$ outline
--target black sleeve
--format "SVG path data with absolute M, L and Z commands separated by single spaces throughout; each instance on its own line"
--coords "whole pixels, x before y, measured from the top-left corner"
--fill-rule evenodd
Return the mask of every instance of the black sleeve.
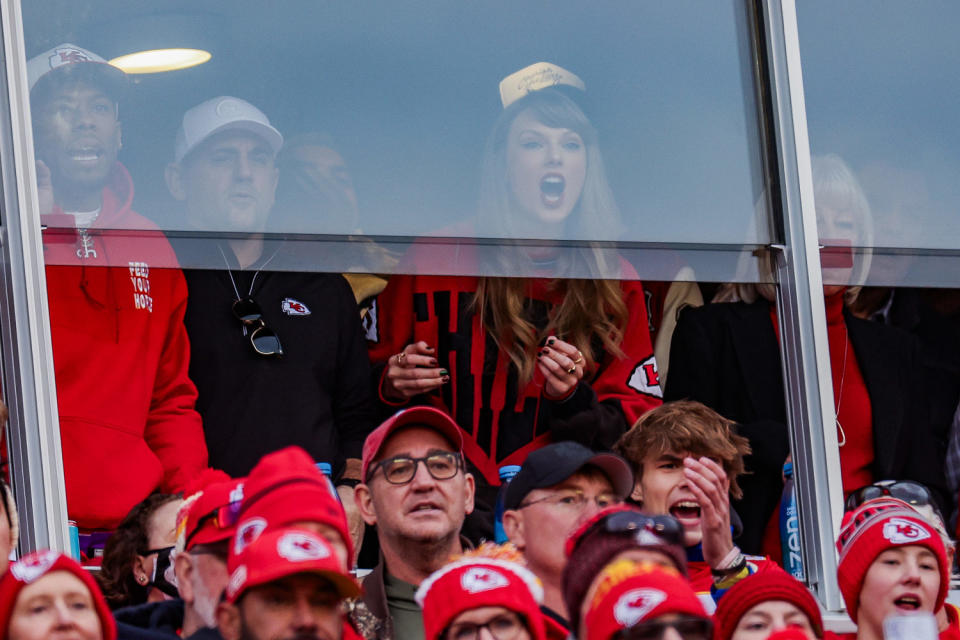
M 544 398 L 549 410 L 548 416 L 550 428 L 554 441 L 570 440 L 578 442 L 592 449 L 607 451 L 612 449 L 613 445 L 628 428 L 625 415 L 617 400 L 613 399 L 602 402 L 598 401 L 596 394 L 589 384 L 581 381 L 572 395 L 562 401 L 557 402 Z
M 352 291 L 344 278 L 338 275 L 334 286 L 335 294 L 331 303 L 335 301 L 339 307 L 337 318 L 338 341 L 337 366 L 337 384 L 334 390 L 333 405 L 334 416 L 344 458 L 360 458 L 364 441 L 375 425 L 369 386 L 371 377 L 370 366 L 359 313 Z

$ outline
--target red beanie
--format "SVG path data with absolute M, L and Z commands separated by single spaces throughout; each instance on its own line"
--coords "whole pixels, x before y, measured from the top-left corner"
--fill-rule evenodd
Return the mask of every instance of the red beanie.
M 936 556 L 940 572 L 939 590 L 934 612 L 941 608 L 948 592 L 950 572 L 945 548 L 941 537 L 922 515 L 905 502 L 896 499 L 884 497 L 868 501 L 855 510 L 845 514 L 837 543 L 839 555 L 838 581 L 849 615 L 853 621 L 857 622 L 860 593 L 866 573 L 879 554 L 888 549 L 906 546 L 918 545 L 927 548 Z
M 701 602 L 688 581 L 677 572 L 667 568 L 647 563 L 638 563 L 628 560 L 620 560 L 609 565 L 597 576 L 598 584 L 584 617 L 585 633 L 583 640 L 607 640 L 618 631 L 631 627 L 639 623 L 672 613 L 708 618 Z
M 730 640 L 741 618 L 755 605 L 769 601 L 785 601 L 794 605 L 806 615 L 817 638 L 823 637 L 823 622 L 819 606 L 810 591 L 800 582 L 783 570 L 772 563 L 762 563 L 758 572 L 738 582 L 726 592 L 719 601 L 714 616 L 714 640 Z
M 10 566 L 9 570 L 0 580 L 0 628 L 3 638 L 7 636 L 12 615 L 18 595 L 22 589 L 48 574 L 58 571 L 65 571 L 77 577 L 88 588 L 96 611 L 101 623 L 103 640 L 116 640 L 116 626 L 109 608 L 100 590 L 92 576 L 70 557 L 54 551 L 42 550 L 28 554 Z
M 243 486 L 243 499 L 237 526 L 236 544 L 241 545 L 238 551 L 264 531 L 306 522 L 314 522 L 329 525 L 339 532 L 348 551 L 348 557 L 353 557 L 353 545 L 343 508 L 327 477 L 317 469 L 313 459 L 300 447 L 292 446 L 263 456 L 251 472 Z
M 515 612 L 524 618 L 533 640 L 545 640 L 546 636 L 542 614 L 539 607 L 543 594 L 542 588 L 537 579 L 531 572 L 516 563 L 490 558 L 469 557 L 448 564 L 431 575 L 421 583 L 415 597 L 423 612 L 425 640 L 439 640 L 444 630 L 463 612 L 481 607 L 500 606 Z

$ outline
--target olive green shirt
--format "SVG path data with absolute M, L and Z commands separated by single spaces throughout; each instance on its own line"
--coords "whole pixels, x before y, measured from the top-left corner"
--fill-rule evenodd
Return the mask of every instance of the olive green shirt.
M 392 619 L 394 638 L 405 640 L 424 640 L 425 635 L 421 610 L 414 600 L 414 595 L 417 588 L 413 585 L 393 577 L 389 572 L 384 572 L 384 585 L 389 612 Z

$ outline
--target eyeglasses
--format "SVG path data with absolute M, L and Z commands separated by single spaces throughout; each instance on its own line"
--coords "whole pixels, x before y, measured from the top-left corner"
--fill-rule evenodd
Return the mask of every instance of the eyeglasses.
M 482 624 L 470 623 L 453 624 L 445 636 L 446 640 L 479 640 L 481 629 L 486 629 L 495 640 L 513 640 L 518 637 L 524 628 L 524 624 L 518 615 L 510 613 L 499 615 Z
M 258 303 L 251 298 L 247 297 L 235 301 L 232 306 L 233 315 L 244 325 L 245 332 L 250 329 L 249 337 L 252 348 L 260 355 L 282 357 L 284 353 L 277 334 L 267 326 Z
M 233 527 L 238 522 L 242 503 L 239 499 L 223 505 L 204 515 L 199 518 L 193 528 L 190 534 L 185 540 L 185 546 L 189 544 L 193 537 L 202 529 L 205 524 L 210 523 L 215 527 L 222 530 Z
M 399 457 L 389 458 L 378 463 L 368 472 L 368 482 L 378 468 L 382 468 L 385 479 L 391 484 L 402 485 L 411 482 L 416 474 L 419 463 L 423 463 L 432 478 L 439 480 L 445 480 L 454 477 L 461 468 L 461 458 L 458 453 L 446 452 L 432 454 L 428 456 L 419 458 Z
M 581 512 L 589 502 L 593 502 L 601 509 L 622 502 L 617 496 L 606 492 L 589 498 L 581 490 L 564 490 L 551 495 L 519 505 L 519 510 L 537 504 L 542 503 L 572 512 Z
M 685 640 L 710 640 L 712 636 L 713 625 L 709 619 L 685 616 L 671 621 L 660 621 L 642 622 L 621 630 L 611 637 L 616 640 L 661 640 L 665 635 L 667 629 L 672 628 Z
M 623 534 L 633 537 L 640 546 L 655 544 L 666 544 L 678 546 L 684 546 L 684 528 L 674 516 L 664 515 L 651 516 L 633 511 L 621 511 L 602 518 L 593 524 L 584 534 L 579 537 L 578 542 L 574 549 L 594 531 L 602 530 L 608 533 Z
M 877 498 L 889 496 L 903 501 L 913 506 L 930 506 L 942 518 L 938 506 L 928 488 L 921 484 L 914 481 L 906 480 L 897 481 L 891 480 L 884 480 L 854 490 L 847 498 L 845 504 L 845 511 L 852 511 L 868 501 Z

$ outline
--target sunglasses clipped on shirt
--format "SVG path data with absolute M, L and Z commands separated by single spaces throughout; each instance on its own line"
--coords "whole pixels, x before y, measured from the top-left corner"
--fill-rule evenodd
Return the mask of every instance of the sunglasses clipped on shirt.
M 235 300 L 232 306 L 232 311 L 235 317 L 243 324 L 246 336 L 248 331 L 250 343 L 255 352 L 265 357 L 282 357 L 284 352 L 278 336 L 273 330 L 268 327 L 263 317 L 262 311 L 258 303 L 250 297 Z

